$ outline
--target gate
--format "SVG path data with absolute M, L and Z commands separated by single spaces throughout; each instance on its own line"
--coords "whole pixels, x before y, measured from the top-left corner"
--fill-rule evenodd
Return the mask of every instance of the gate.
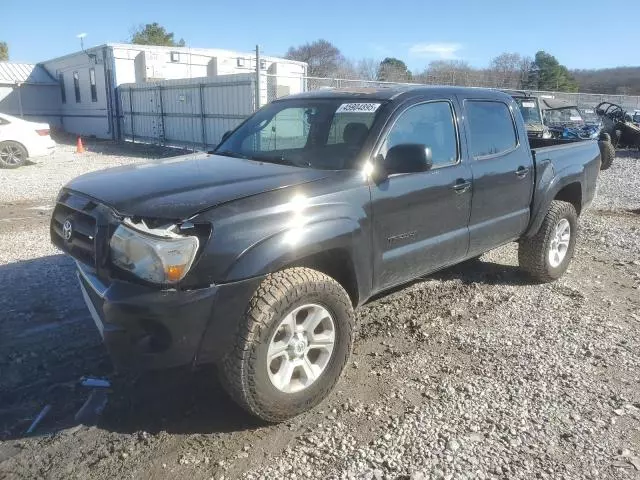
M 250 74 L 236 74 L 202 78 L 184 79 L 121 85 L 118 89 L 121 117 L 121 140 L 148 143 L 160 145 L 184 147 L 195 150 L 208 150 L 216 146 L 225 132 L 234 128 L 254 111 L 256 90 L 255 85 L 255 76 Z

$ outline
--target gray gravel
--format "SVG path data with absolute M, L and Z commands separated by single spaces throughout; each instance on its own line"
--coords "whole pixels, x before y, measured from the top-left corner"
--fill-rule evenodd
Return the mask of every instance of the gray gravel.
M 310 427 L 267 466 L 245 473 L 245 478 L 472 479 L 577 479 L 640 478 L 640 224 L 638 215 L 628 212 L 640 206 L 640 166 L 636 158 L 617 159 L 614 167 L 600 177 L 597 201 L 581 220 L 581 241 L 569 273 L 559 281 L 548 285 L 526 285 L 507 274 L 493 284 L 478 282 L 471 276 L 429 280 L 409 288 L 399 297 L 364 308 L 364 318 L 374 317 L 373 325 L 377 335 L 386 333 L 390 339 L 382 342 L 391 357 L 370 371 L 372 377 L 382 376 L 387 383 L 379 397 L 333 410 L 322 424 Z M 517 248 L 513 244 L 484 255 L 481 261 L 516 267 Z M 421 301 L 441 297 L 443 291 L 455 292 L 455 307 L 447 311 L 421 308 Z M 383 320 L 386 309 L 397 302 L 404 310 L 397 319 Z
M 0 205 L 17 202 L 34 202 L 38 200 L 49 201 L 54 200 L 60 188 L 70 180 L 82 174 L 97 170 L 134 163 L 149 158 L 157 158 L 179 154 L 179 150 L 138 144 L 119 144 L 114 142 L 85 140 L 86 152 L 77 155 L 75 145 L 69 143 L 70 139 L 65 137 L 61 139 L 54 153 L 50 156 L 37 159 L 37 163 L 31 163 L 17 169 L 0 169 L 0 184 L 7 188 L 0 189 Z
M 55 392 L 52 386 L 72 382 L 82 374 L 98 374 L 106 358 L 73 279 L 73 264 L 56 253 L 48 241 L 48 212 L 7 207 L 6 202 L 51 202 L 61 184 L 74 175 L 52 164 L 39 170 L 19 169 L 10 173 L 15 180 L 23 175 L 33 192 L 0 192 L 0 219 L 25 216 L 24 220 L 0 223 L 0 315 L 0 399 L 6 399 L 0 413 L 0 478 L 144 478 L 357 479 L 640 479 L 640 215 L 632 212 L 640 207 L 640 160 L 635 153 L 617 160 L 599 179 L 597 200 L 580 220 L 581 231 L 575 258 L 567 275 L 553 284 L 533 285 L 517 271 L 517 247 L 511 244 L 486 254 L 480 259 L 431 276 L 369 304 L 358 311 L 358 331 L 353 357 L 336 391 L 317 409 L 281 425 L 256 425 L 221 393 L 206 370 L 193 379 L 179 374 L 177 386 L 163 373 L 160 388 L 143 387 L 113 396 L 101 424 L 30 439 L 20 433 Z M 138 160 L 120 155 L 94 155 L 83 169 L 94 169 Z M 54 413 L 79 400 L 64 389 Z M 70 150 L 58 165 L 72 165 L 76 158 Z

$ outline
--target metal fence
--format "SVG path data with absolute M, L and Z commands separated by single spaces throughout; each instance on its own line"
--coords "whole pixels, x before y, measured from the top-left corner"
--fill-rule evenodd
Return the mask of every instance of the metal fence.
M 127 84 L 119 87 L 119 105 L 121 114 L 120 135 L 122 140 L 163 145 L 187 147 L 196 150 L 209 150 L 218 144 L 224 132 L 233 128 L 254 111 L 256 102 L 255 77 L 249 73 L 214 77 L 173 80 L 135 84 Z
M 470 77 L 465 77 L 453 75 L 449 77 L 438 76 L 422 78 L 422 83 L 387 82 L 356 79 L 326 78 L 313 77 L 297 78 L 296 80 L 302 84 L 301 90 L 306 91 L 333 88 L 380 88 L 398 86 L 441 85 L 512 89 L 517 88 L 496 77 L 493 81 L 489 78 L 475 84 Z M 640 96 L 585 93 L 575 93 L 527 90 L 534 95 L 542 95 L 570 101 L 581 108 L 595 107 L 598 103 L 606 101 L 618 104 L 629 110 L 640 109 Z M 287 77 L 267 75 L 269 82 L 267 100 L 271 101 L 284 95 L 272 86 L 281 83 Z
M 273 75 L 260 70 L 252 74 L 235 74 L 212 77 L 174 80 L 123 85 L 119 87 L 120 129 L 120 138 L 129 141 L 186 147 L 196 150 L 208 150 L 216 146 L 225 132 L 233 128 L 262 105 L 287 95 L 328 88 L 376 88 L 403 85 L 453 84 L 468 83 L 470 77 L 464 77 L 436 78 L 425 77 L 422 84 L 374 81 L 350 79 Z M 610 95 L 599 94 L 532 91 L 533 94 L 568 100 L 582 108 L 593 107 L 603 101 L 617 103 L 630 110 L 640 109 L 640 96 Z M 498 88 L 506 86 L 487 85 L 465 85 Z M 494 79 L 498 83 L 504 80 Z

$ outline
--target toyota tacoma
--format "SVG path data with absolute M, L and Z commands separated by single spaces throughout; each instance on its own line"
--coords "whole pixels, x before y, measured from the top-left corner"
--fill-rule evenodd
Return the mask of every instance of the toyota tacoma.
M 520 109 L 512 97 L 494 90 L 445 87 L 321 90 L 272 101 L 224 136 L 215 151 L 153 161 L 87 174 L 70 181 L 59 193 L 50 228 L 53 243 L 76 260 L 80 290 L 116 368 L 139 370 L 214 363 L 229 395 L 250 413 L 274 423 L 313 408 L 332 391 L 348 360 L 354 339 L 355 309 L 380 293 L 510 242 L 518 242 L 520 267 L 535 281 L 553 281 L 565 272 L 574 254 L 578 232 L 578 218 L 594 197 L 601 158 L 597 141 L 554 144 L 546 139 L 528 139 Z

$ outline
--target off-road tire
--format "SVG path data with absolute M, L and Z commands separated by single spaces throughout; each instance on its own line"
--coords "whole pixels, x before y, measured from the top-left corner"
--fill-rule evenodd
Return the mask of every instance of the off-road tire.
M 27 160 L 28 156 L 28 152 L 24 146 L 17 142 L 11 141 L 4 141 L 0 143 L 0 168 L 10 169 L 14 169 L 19 167 L 25 164 Z M 6 149 L 6 154 L 9 154 L 9 150 L 13 151 L 19 158 L 18 160 L 10 162 L 5 160 L 2 154 L 4 149 Z
M 518 259 L 521 268 L 539 282 L 551 282 L 562 276 L 567 269 L 574 254 L 577 235 L 577 214 L 573 205 L 567 202 L 554 200 L 550 206 L 540 228 L 536 234 L 529 238 L 524 238 L 519 241 Z M 563 218 L 568 220 L 570 227 L 570 235 L 568 249 L 561 263 L 556 268 L 550 265 L 548 255 L 551 240 L 555 232 L 555 227 Z
M 244 316 L 240 321 L 233 348 L 221 361 L 218 369 L 222 385 L 233 400 L 253 415 L 267 422 L 279 422 L 313 408 L 329 395 L 340 377 L 352 350 L 354 325 L 354 312 L 349 296 L 340 284 L 330 277 L 315 270 L 297 267 L 270 274 L 259 286 L 249 303 Z M 320 376 L 313 384 L 301 391 L 287 394 L 276 389 L 268 378 L 266 352 L 269 342 L 284 316 L 297 307 L 307 303 L 318 304 L 327 309 L 332 316 L 335 324 L 335 344 L 329 362 Z
M 598 142 L 600 150 L 601 156 L 601 170 L 606 170 L 610 168 L 615 158 L 616 152 L 614 147 L 610 140 L 602 140 Z

